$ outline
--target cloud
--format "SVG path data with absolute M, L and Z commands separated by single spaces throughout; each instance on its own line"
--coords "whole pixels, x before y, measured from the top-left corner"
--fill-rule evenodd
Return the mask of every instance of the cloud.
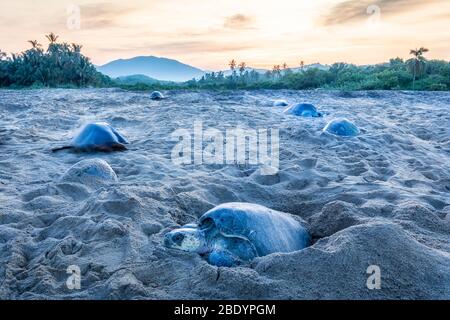
M 369 15 L 375 13 L 374 9 L 379 8 L 379 13 L 382 15 L 392 15 L 404 13 L 421 7 L 433 5 L 434 4 L 445 3 L 449 0 L 429 0 L 425 1 L 421 0 L 348 0 L 335 5 L 334 5 L 326 15 L 322 16 L 321 24 L 326 25 L 330 25 L 343 24 L 355 22 L 368 18 Z
M 253 17 L 242 14 L 237 14 L 230 16 L 225 19 L 224 26 L 225 28 L 234 29 L 246 29 L 252 26 L 254 22 L 254 18 Z
M 239 51 L 254 48 L 255 44 L 246 42 L 245 44 L 221 42 L 203 41 L 180 41 L 178 42 L 171 42 L 149 43 L 137 46 L 116 47 L 114 48 L 109 47 L 99 49 L 102 51 L 115 51 L 119 52 L 122 51 L 132 51 L 136 50 L 141 51 L 156 52 L 166 54 L 179 54 L 184 52 L 197 53 L 203 53 L 207 52 L 211 53 L 222 52 Z
M 81 23 L 83 29 L 98 29 L 110 27 L 115 26 L 118 24 L 117 20 L 122 17 L 138 10 L 137 7 L 124 6 L 120 6 L 109 3 L 98 3 L 94 4 L 88 4 L 80 6 Z
M 157 49 L 162 51 L 174 53 L 186 51 L 193 52 L 222 52 L 237 51 L 249 49 L 255 46 L 246 42 L 245 44 L 233 43 L 221 43 L 205 41 L 194 41 L 192 42 L 184 42 L 164 43 L 156 46 L 152 46 L 151 45 L 152 49 Z

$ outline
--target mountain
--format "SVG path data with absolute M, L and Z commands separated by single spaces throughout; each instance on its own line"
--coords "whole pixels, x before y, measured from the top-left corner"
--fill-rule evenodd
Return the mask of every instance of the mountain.
M 203 75 L 205 73 L 203 70 L 187 65 L 175 60 L 151 56 L 141 56 L 129 59 L 121 59 L 113 61 L 102 66 L 98 66 L 97 70 L 113 78 L 134 75 L 143 75 L 154 79 L 166 81 L 184 82 Z
M 160 82 L 160 81 L 145 75 L 137 74 L 138 75 L 122 76 L 118 77 L 114 79 L 117 83 L 121 84 L 130 85 L 134 85 L 139 83 L 144 84 L 154 84 Z

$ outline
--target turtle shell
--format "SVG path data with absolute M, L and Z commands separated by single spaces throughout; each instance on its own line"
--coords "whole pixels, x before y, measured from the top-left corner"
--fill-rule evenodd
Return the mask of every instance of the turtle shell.
M 333 120 L 327 124 L 327 125 L 324 129 L 325 132 L 338 136 L 348 137 L 352 137 L 357 136 L 360 132 L 359 128 L 354 124 L 348 120 L 344 118 L 339 118 Z
M 101 159 L 87 159 L 79 162 L 74 165 L 65 173 L 61 179 L 62 182 L 72 182 L 79 183 L 84 185 L 93 186 L 97 186 L 115 182 L 118 180 L 117 175 L 107 162 Z
M 257 256 L 263 256 L 277 252 L 290 252 L 300 250 L 306 247 L 309 242 L 309 236 L 307 230 L 300 221 L 288 214 L 270 209 L 260 205 L 247 203 L 228 203 L 219 206 L 205 213 L 200 219 L 199 224 L 199 228 L 204 231 L 206 236 L 209 241 L 215 241 L 216 236 L 222 241 L 239 239 L 251 243 L 257 253 Z M 242 256 L 239 252 L 234 252 L 235 255 Z
M 126 144 L 129 142 L 111 126 L 107 123 L 101 122 L 95 123 L 90 123 L 85 126 L 80 132 L 72 141 L 72 147 L 80 149 L 94 149 L 100 147 L 110 147 L 114 145 L 122 144 Z
M 278 100 L 274 101 L 273 105 L 276 107 L 284 107 L 288 106 L 288 103 L 284 100 Z
M 310 104 L 301 103 L 292 106 L 286 109 L 284 112 L 286 114 L 305 117 L 322 117 L 322 113 L 318 112 L 317 108 L 314 105 Z
M 151 93 L 150 98 L 153 100 L 160 100 L 164 99 L 164 97 L 162 93 L 158 91 L 155 91 Z

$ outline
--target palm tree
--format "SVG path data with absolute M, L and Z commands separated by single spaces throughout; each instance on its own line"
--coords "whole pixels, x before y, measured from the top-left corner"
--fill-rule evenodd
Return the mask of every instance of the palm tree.
M 423 54 L 429 51 L 429 49 L 422 47 L 419 49 L 412 50 L 411 49 L 410 54 L 414 56 L 414 57 L 406 61 L 407 64 L 410 70 L 413 74 L 413 91 L 415 88 L 415 84 L 416 78 L 422 74 L 424 72 L 426 64 L 426 60 Z
M 244 73 L 247 66 L 245 62 L 242 62 L 238 65 L 240 74 L 242 77 L 243 72 Z
M 279 77 L 281 73 L 281 66 L 279 65 L 274 65 L 273 69 L 273 73 L 274 75 Z
M 15 53 L 11 53 L 11 60 L 14 62 L 18 62 L 20 57 L 19 56 L 19 55 Z
M 82 45 L 78 45 L 78 44 L 73 43 L 71 44 L 72 50 L 76 53 L 80 53 L 83 46 Z
M 56 42 L 59 37 L 60 36 L 55 35 L 52 31 L 49 35 L 46 35 L 46 37 L 50 43 L 51 44 L 57 43 Z
M 31 44 L 33 49 L 37 49 L 41 47 L 42 45 L 36 40 L 29 40 L 28 42 Z
M 6 58 L 7 54 L 4 52 L 0 50 L 0 60 L 4 60 L 2 59 Z
M 229 64 L 231 70 L 234 71 L 236 69 L 237 63 L 235 59 L 232 59 Z
M 282 66 L 282 67 L 284 70 L 288 69 L 288 66 L 286 62 L 284 62 Z
M 305 67 L 305 62 L 302 60 L 300 63 L 300 67 L 303 71 L 304 65 Z

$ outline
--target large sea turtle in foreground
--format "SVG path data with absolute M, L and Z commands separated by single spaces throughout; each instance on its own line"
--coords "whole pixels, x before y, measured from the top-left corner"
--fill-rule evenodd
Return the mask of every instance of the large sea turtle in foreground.
M 245 203 L 227 203 L 219 206 L 205 213 L 200 219 L 198 224 L 190 224 L 170 232 L 165 235 L 164 243 L 166 247 L 189 252 L 195 252 L 205 257 L 210 264 L 218 266 L 235 266 L 250 261 L 255 258 L 278 252 L 291 252 L 303 249 L 309 244 L 310 238 L 304 223 L 300 220 L 288 214 L 270 209 L 260 205 Z
M 301 103 L 300 103 L 287 108 L 284 112 L 285 114 L 296 115 L 294 116 L 311 117 L 321 117 L 324 115 L 320 112 L 319 112 L 315 106 L 311 104 Z
M 337 118 L 328 123 L 326 127 L 324 128 L 324 132 L 325 132 L 338 136 L 348 137 L 352 137 L 357 136 L 360 132 L 359 128 L 353 123 L 348 120 L 344 118 Z
M 123 151 L 127 149 L 125 145 L 129 142 L 110 125 L 104 122 L 88 123 L 73 140 L 70 145 L 51 150 L 54 152 L 66 149 L 73 149 L 79 151 L 100 151 L 104 152 Z

